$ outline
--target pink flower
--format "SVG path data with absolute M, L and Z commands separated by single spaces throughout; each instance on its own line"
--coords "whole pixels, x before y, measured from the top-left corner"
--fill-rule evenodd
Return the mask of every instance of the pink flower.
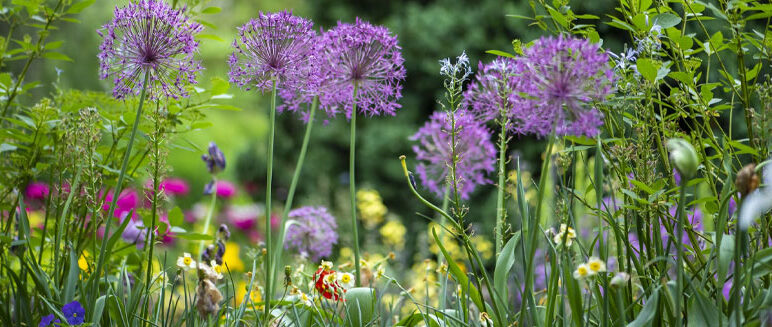
M 137 208 L 138 202 L 138 196 L 136 191 L 132 189 L 129 189 L 122 191 L 117 201 L 116 206 L 114 213 L 114 217 L 121 217 L 124 213 L 128 213 L 129 211 L 133 211 Z M 106 197 L 102 208 L 105 211 L 109 211 L 110 205 L 113 200 L 113 191 L 109 191 Z M 132 216 L 132 218 L 136 218 L 136 211 Z
M 262 208 L 256 205 L 244 205 L 242 206 L 230 206 L 226 212 L 226 216 L 232 225 L 239 229 L 244 230 L 250 230 L 254 229 L 257 219 L 263 212 Z
M 224 198 L 226 199 L 235 196 L 237 190 L 236 186 L 232 183 L 227 181 L 217 181 L 216 189 L 216 193 L 218 197 Z
M 50 191 L 49 187 L 46 183 L 40 182 L 33 182 L 28 185 L 25 191 L 25 197 L 29 199 L 44 200 L 48 195 Z
M 184 180 L 179 178 L 169 178 L 163 181 L 162 181 L 160 185 L 160 189 L 170 195 L 177 196 L 183 196 L 189 193 L 189 187 L 188 183 Z

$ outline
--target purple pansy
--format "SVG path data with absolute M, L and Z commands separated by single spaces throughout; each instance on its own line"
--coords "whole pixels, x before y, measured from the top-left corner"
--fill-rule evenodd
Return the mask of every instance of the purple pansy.
M 82 306 L 78 301 L 73 301 L 66 304 L 62 307 L 62 311 L 69 325 L 79 325 L 84 323 L 85 317 L 85 310 Z
M 187 96 L 186 85 L 196 83 L 196 75 L 203 67 L 193 58 L 198 49 L 198 43 L 193 36 L 204 28 L 184 15 L 184 9 L 180 10 L 174 9 L 163 1 L 157 0 L 141 0 L 136 2 L 130 2 L 123 8 L 116 7 L 114 11 L 114 19 L 97 32 L 103 39 L 98 57 L 100 61 L 100 79 L 112 78 L 114 85 L 113 94 L 117 99 L 139 94 L 146 74 L 149 74 L 147 90 L 150 98 L 164 96 L 176 99 Z
M 42 317 L 40 322 L 38 326 L 41 327 L 47 327 L 51 325 L 52 324 L 57 325 L 60 321 L 60 320 L 56 318 L 54 314 L 50 314 Z

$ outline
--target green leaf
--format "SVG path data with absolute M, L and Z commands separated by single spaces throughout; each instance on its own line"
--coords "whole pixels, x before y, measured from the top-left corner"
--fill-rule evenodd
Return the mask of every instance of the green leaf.
M 74 298 L 75 292 L 79 279 L 80 269 L 78 265 L 78 257 L 74 250 L 70 250 L 69 256 L 70 262 L 66 283 L 64 286 L 64 293 L 61 302 L 66 303 L 71 302 Z
M 723 235 L 720 246 L 718 254 L 718 277 L 720 280 L 724 280 L 728 271 L 729 264 L 732 260 L 735 246 L 734 247 L 735 242 L 734 235 Z
M 673 14 L 669 13 L 664 13 L 657 15 L 654 20 L 654 23 L 662 27 L 663 28 L 668 28 L 673 27 L 677 25 L 681 22 L 681 18 Z
M 61 53 L 49 51 L 43 54 L 43 57 L 47 59 L 56 60 L 61 60 L 68 61 L 72 62 L 73 60 L 69 57 Z
M 515 261 L 515 249 L 520 237 L 520 231 L 517 231 L 510 239 L 503 248 L 497 260 L 494 272 L 494 289 L 500 293 L 501 300 L 505 301 L 509 298 L 507 291 L 507 284 L 509 273 Z
M 502 51 L 498 50 L 487 50 L 486 53 L 491 54 L 502 57 L 515 58 L 516 58 L 516 56 L 507 52 Z
M 221 10 L 221 8 L 217 7 L 208 7 L 201 11 L 201 14 L 215 14 L 220 12 Z
M 647 58 L 638 58 L 636 62 L 637 68 L 639 72 L 643 77 L 651 82 L 656 82 L 659 68 L 661 66 L 661 62 L 657 61 Z
M 716 306 L 714 303 L 707 299 L 706 295 L 703 295 L 701 290 L 695 289 L 692 297 L 693 299 L 690 304 L 687 311 L 688 317 L 688 322 L 687 326 L 703 326 L 708 327 L 719 326 L 719 319 L 724 317 L 719 317 L 720 310 Z
M 472 285 L 465 273 L 460 269 L 455 261 L 447 251 L 438 237 L 435 229 L 433 227 L 432 233 L 437 245 L 445 258 L 448 265 L 449 271 L 454 277 L 459 285 L 461 285 L 462 293 L 466 293 L 468 287 L 468 294 L 471 299 L 478 308 L 486 308 L 484 306 L 479 292 L 474 285 Z
M 211 79 L 212 86 L 211 87 L 210 92 L 213 96 L 218 95 L 225 94 L 229 89 L 229 82 L 219 77 L 216 77 Z
M 346 319 L 348 326 L 355 327 L 369 325 L 373 318 L 374 309 L 376 302 L 375 290 L 368 287 L 356 287 L 348 290 L 345 295 L 346 311 Z
M 66 12 L 68 14 L 75 14 L 79 13 L 88 7 L 92 5 L 95 1 L 96 0 L 83 0 L 72 5 Z
M 171 210 L 169 211 L 168 216 L 169 223 L 173 226 L 179 226 L 183 223 L 184 217 L 184 215 L 181 209 L 177 206 L 176 206 Z
M 99 322 L 101 318 L 105 304 L 105 300 L 107 295 L 102 295 L 96 300 L 92 317 L 92 324 L 95 326 L 99 326 Z
M 187 233 L 185 233 L 175 234 L 176 237 L 183 239 L 194 241 L 209 241 L 214 240 L 214 237 L 210 235 L 206 234 L 191 232 Z
M 657 288 L 646 300 L 646 304 L 640 312 L 634 321 L 630 322 L 626 327 L 638 327 L 649 326 L 651 322 L 655 317 L 657 313 L 658 304 L 659 300 L 659 292 L 660 288 Z

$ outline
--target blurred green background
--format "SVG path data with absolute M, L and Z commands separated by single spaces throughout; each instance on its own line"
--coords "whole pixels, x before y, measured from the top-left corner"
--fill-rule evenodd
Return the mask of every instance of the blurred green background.
M 294 14 L 311 18 L 317 28 L 330 28 L 340 21 L 351 22 L 357 17 L 387 26 L 398 38 L 403 49 L 407 75 L 397 117 L 379 117 L 358 120 L 358 188 L 372 188 L 380 192 L 389 211 L 401 218 L 411 232 L 407 236 L 425 235 L 425 221 L 414 213 L 426 211 L 407 191 L 397 157 L 402 154 L 413 157 L 409 138 L 433 111 L 438 109 L 437 99 L 442 94 L 438 60 L 467 52 L 476 72 L 478 61 L 488 62 L 495 57 L 485 50 L 497 49 L 511 52 L 513 38 L 528 42 L 544 34 L 540 29 L 528 26 L 528 21 L 505 16 L 510 13 L 532 17 L 533 13 L 528 1 L 475 0 L 397 1 L 369 0 L 361 1 L 313 0 L 229 1 L 209 1 L 205 6 L 216 6 L 222 9 L 219 13 L 200 17 L 211 23 L 203 33 L 215 36 L 201 39 L 200 56 L 205 69 L 198 80 L 205 87 L 214 76 L 227 79 L 228 67 L 226 63 L 237 28 L 260 11 L 293 10 Z M 203 150 L 209 141 L 216 141 L 230 161 L 224 177 L 242 185 L 240 202 L 262 201 L 265 169 L 268 96 L 255 91 L 247 92 L 231 87 L 232 98 L 229 103 L 244 109 L 240 111 L 211 111 L 206 114 L 213 127 L 179 136 L 172 144 L 185 145 L 171 150 L 168 162 L 172 169 L 170 175 L 184 178 L 191 182 L 194 195 L 185 201 L 189 204 L 199 200 L 197 195 L 209 178 L 200 159 L 201 152 L 189 150 L 191 142 Z M 101 39 L 95 31 L 111 19 L 113 6 L 125 4 L 125 1 L 98 1 L 80 14 L 81 24 L 66 23 L 51 38 L 67 40 L 59 51 L 72 58 L 73 62 L 47 61 L 31 73 L 31 77 L 50 83 L 36 90 L 38 97 L 50 91 L 50 84 L 58 79 L 62 87 L 110 92 L 112 86 L 109 81 L 99 81 L 97 54 Z M 331 121 L 316 124 L 296 203 L 300 205 L 327 205 L 340 214 L 341 228 L 346 228 L 347 196 L 348 123 L 342 117 Z M 295 115 L 278 116 L 274 186 L 277 201 L 283 200 L 292 174 L 304 127 Z M 482 232 L 492 235 L 495 200 L 493 186 L 477 191 L 468 206 L 473 209 L 468 216 Z M 520 156 L 524 168 L 542 152 L 541 141 L 529 138 L 514 139 L 512 153 Z M 613 1 L 574 1 L 571 8 L 578 13 L 592 13 L 601 17 L 612 11 Z M 619 51 L 623 46 L 612 37 L 607 39 L 605 46 Z M 604 39 L 609 28 L 601 23 L 599 32 Z

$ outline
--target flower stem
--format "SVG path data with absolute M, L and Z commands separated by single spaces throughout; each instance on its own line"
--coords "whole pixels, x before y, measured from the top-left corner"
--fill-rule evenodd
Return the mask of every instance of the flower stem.
M 273 282 L 271 279 L 272 275 L 270 272 L 272 262 L 271 257 L 271 206 L 272 194 L 271 196 L 272 184 L 273 158 L 275 126 L 276 104 L 277 83 L 275 79 L 273 83 L 271 101 L 271 107 L 269 115 L 270 124 L 269 125 L 269 135 L 267 171 L 266 178 L 266 198 L 265 205 L 266 209 L 265 220 L 265 244 L 267 253 L 265 257 L 265 272 L 266 276 L 265 287 L 266 296 L 264 301 L 265 303 L 265 318 L 267 323 L 270 316 L 270 304 L 273 294 Z
M 358 232 L 356 210 L 357 212 L 356 203 L 355 168 L 356 131 L 356 124 L 357 108 L 356 99 L 358 88 L 358 86 L 355 82 L 354 86 L 353 97 L 353 107 L 351 115 L 350 130 L 350 145 L 349 168 L 349 179 L 351 207 L 352 228 L 355 259 L 355 268 L 356 286 L 361 288 L 360 261 L 360 253 L 358 236 Z
M 677 219 L 676 222 L 676 226 L 673 239 L 675 240 L 676 254 L 676 290 L 675 294 L 683 294 L 683 251 L 682 247 L 683 223 L 685 212 L 685 200 L 686 186 L 689 180 L 687 177 L 684 177 L 681 188 L 679 198 Z M 675 299 L 675 309 L 674 311 L 675 321 L 680 322 L 677 324 L 682 325 L 683 320 L 681 311 L 682 305 L 681 295 Z
M 204 221 L 204 226 L 202 232 L 205 236 L 208 232 L 212 217 L 215 210 L 217 194 L 216 190 L 217 180 L 213 178 L 213 188 L 211 196 L 210 203 L 207 214 Z M 201 262 L 205 246 L 205 239 L 200 242 L 198 254 L 199 256 L 199 262 Z
M 129 161 L 133 145 L 142 115 L 143 104 L 144 104 L 150 73 L 146 71 L 143 82 L 135 120 L 132 128 L 126 150 L 123 159 L 119 175 L 105 221 L 105 229 L 99 256 L 95 273 L 96 278 L 100 275 L 105 262 L 107 242 L 110 237 L 110 228 L 112 223 L 111 218 L 113 216 L 119 196 L 121 192 Z M 96 292 L 98 288 L 95 284 L 91 292 Z M 107 283 L 108 274 L 105 274 L 105 283 Z M 95 296 L 97 294 L 91 294 Z
M 279 225 L 279 236 L 276 240 L 274 246 L 274 256 L 270 272 L 272 275 L 272 280 L 274 280 L 276 275 L 276 268 L 279 264 L 283 250 L 283 243 L 286 230 L 285 222 L 287 221 L 288 215 L 292 207 L 294 196 L 304 162 L 310 138 L 314 120 L 314 117 L 318 102 L 318 98 L 314 97 L 310 110 L 309 116 L 303 141 L 296 165 L 292 180 L 290 186 Z
M 504 223 L 506 218 L 506 211 L 504 198 L 505 196 L 506 168 L 505 170 L 506 162 L 507 139 L 506 130 L 506 118 L 502 118 L 501 129 L 499 135 L 499 154 L 497 200 L 496 220 L 495 241 L 496 258 L 500 254 L 503 244 Z

